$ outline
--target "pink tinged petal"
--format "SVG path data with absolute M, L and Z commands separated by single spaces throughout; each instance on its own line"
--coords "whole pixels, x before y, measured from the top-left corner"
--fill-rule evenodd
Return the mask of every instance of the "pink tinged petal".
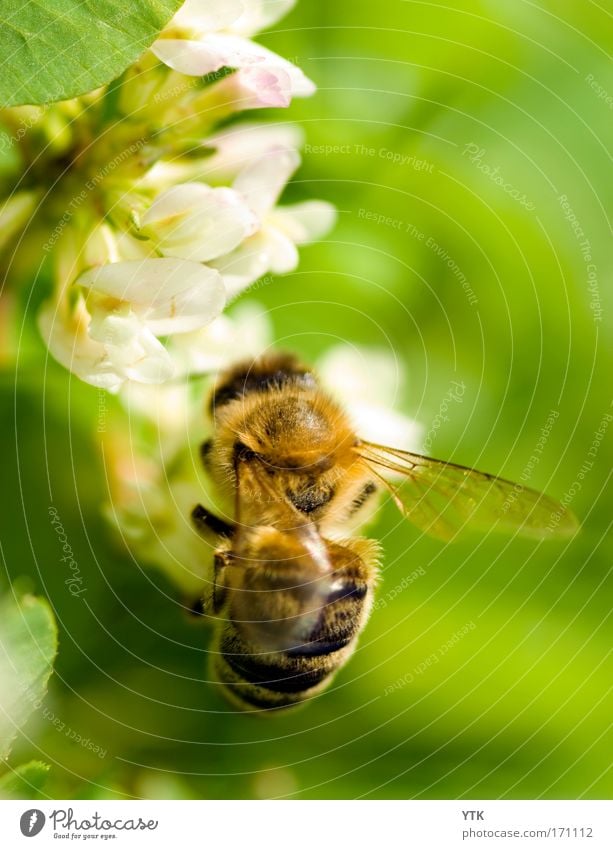
M 280 149 L 270 151 L 241 171 L 234 182 L 234 188 L 245 196 L 250 207 L 262 219 L 274 206 L 290 177 L 298 167 L 300 163 L 300 155 L 294 150 Z
M 294 7 L 296 0 L 244 0 L 245 12 L 232 24 L 231 31 L 244 36 L 251 36 L 271 26 L 290 11 Z
M 172 19 L 171 25 L 206 32 L 213 32 L 227 28 L 238 22 L 245 12 L 245 3 L 240 0 L 186 0 Z
M 247 67 L 227 77 L 215 85 L 217 97 L 225 100 L 227 105 L 235 111 L 273 107 L 285 108 L 291 103 L 291 84 L 288 76 L 284 71 L 261 65 Z
M 316 87 L 297 66 L 259 44 L 248 39 L 226 34 L 215 34 L 206 37 L 204 40 L 211 50 L 226 59 L 226 64 L 230 67 L 241 69 L 254 66 L 265 66 L 272 72 L 283 74 L 288 79 L 287 96 L 309 96 L 315 92 Z
M 316 89 L 315 84 L 307 78 L 300 68 L 272 51 L 251 40 L 228 34 L 212 34 L 205 37 L 204 41 L 210 50 L 225 58 L 225 64 L 229 67 L 241 70 L 257 67 L 267 68 L 269 72 L 277 74 L 280 80 L 287 80 L 285 87 L 286 96 L 290 101 L 293 96 L 303 97 L 312 95 Z
M 258 221 L 241 195 L 232 189 L 224 188 L 213 189 L 201 183 L 189 183 L 171 188 L 157 197 L 141 220 L 141 233 L 153 240 L 164 255 L 206 262 L 229 252 L 255 231 Z
M 127 302 L 132 310 L 154 334 L 162 335 L 193 330 L 206 325 L 221 313 L 225 304 L 226 294 L 222 279 L 217 271 L 197 263 L 173 259 L 159 258 L 116 263 L 90 270 L 79 277 L 77 284 L 99 295 L 105 295 L 118 302 L 116 310 L 120 308 L 121 302 Z M 114 309 L 111 303 L 107 311 Z
M 278 207 L 272 212 L 270 223 L 284 233 L 296 244 L 305 244 L 316 240 L 322 237 L 332 229 L 337 219 L 337 215 L 335 207 L 323 201 L 314 200 L 288 206 Z

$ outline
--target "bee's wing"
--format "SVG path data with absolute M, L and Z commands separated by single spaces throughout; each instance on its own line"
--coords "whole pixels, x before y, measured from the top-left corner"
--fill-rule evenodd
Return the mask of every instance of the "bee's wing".
M 414 524 L 429 534 L 448 541 L 460 530 L 467 526 L 477 530 L 493 530 L 512 531 L 535 538 L 569 537 L 579 528 L 576 518 L 558 502 L 538 492 L 495 476 L 454 464 L 440 461 L 413 453 L 361 441 L 357 450 L 374 475 L 388 488 L 401 512 Z M 386 471 L 389 477 L 403 476 L 397 482 L 386 478 Z

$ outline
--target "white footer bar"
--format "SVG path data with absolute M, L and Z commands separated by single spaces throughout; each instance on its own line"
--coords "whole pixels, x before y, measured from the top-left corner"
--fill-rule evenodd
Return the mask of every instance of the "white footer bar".
M 1 848 L 63 846 L 68 844 L 176 849 L 194 846 L 221 849 L 321 849 L 337 845 L 351 849 L 384 849 L 388 846 L 421 849 L 453 849 L 457 847 L 569 847 L 609 849 L 613 846 L 613 803 L 605 801 L 370 801 L 73 801 L 0 801 L 0 844 Z

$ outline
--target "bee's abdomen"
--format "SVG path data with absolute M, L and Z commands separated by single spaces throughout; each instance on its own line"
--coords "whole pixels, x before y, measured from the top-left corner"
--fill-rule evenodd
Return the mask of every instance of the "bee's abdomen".
M 310 658 L 293 657 L 284 652 L 259 654 L 242 640 L 232 623 L 227 622 L 214 661 L 216 675 L 226 695 L 241 707 L 255 709 L 280 709 L 296 705 L 323 689 L 329 682 L 331 676 L 342 662 L 341 658 L 335 658 L 333 654 Z
M 307 641 L 287 651 L 260 653 L 244 639 L 231 621 L 226 621 L 217 644 L 214 662 L 216 676 L 229 699 L 246 709 L 280 709 L 297 705 L 323 690 L 331 681 L 333 674 L 348 660 L 365 619 L 364 600 L 367 590 L 365 586 L 357 585 L 324 609 L 321 621 Z

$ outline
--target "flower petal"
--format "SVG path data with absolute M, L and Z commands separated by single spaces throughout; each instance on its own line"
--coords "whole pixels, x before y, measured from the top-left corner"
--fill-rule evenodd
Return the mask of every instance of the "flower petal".
M 163 383 L 171 378 L 174 373 L 174 365 L 166 349 L 150 331 L 144 328 L 141 334 L 133 340 L 128 351 L 123 352 L 125 378 L 147 384 L 156 384 Z
M 262 354 L 272 343 L 272 329 L 268 314 L 262 306 L 254 303 L 246 302 L 235 309 L 232 316 L 222 315 L 207 327 L 194 333 L 174 337 L 171 344 L 170 352 L 176 364 L 176 370 L 178 374 L 210 373 L 229 366 L 233 362 L 243 358 L 254 358 Z
M 358 433 L 364 439 L 408 450 L 421 450 L 423 430 L 419 422 L 393 409 L 405 381 L 405 374 L 400 361 L 391 353 L 384 349 L 337 345 L 330 349 L 317 364 L 317 370 L 323 383 L 346 407 Z
M 285 149 L 298 150 L 304 142 L 304 134 L 300 126 L 284 123 L 270 124 L 242 123 L 223 130 L 206 139 L 206 148 L 214 148 L 215 152 L 201 163 L 203 173 L 214 175 L 214 180 L 233 179 L 242 168 L 271 151 Z
M 289 76 L 283 69 L 266 65 L 259 65 L 245 67 L 218 84 L 218 92 L 223 91 L 235 111 L 265 108 L 287 108 L 291 101 L 291 81 Z
M 99 295 L 105 295 L 119 302 L 128 302 L 132 310 L 152 332 L 159 335 L 190 331 L 206 325 L 221 313 L 225 304 L 226 294 L 221 276 L 216 270 L 197 263 L 172 259 L 159 258 L 115 263 L 90 270 L 79 277 L 77 283 Z
M 190 76 L 199 76 L 216 71 L 224 67 L 243 69 L 259 66 L 267 68 L 269 75 L 276 74 L 278 79 L 277 86 L 280 87 L 283 80 L 287 80 L 285 87 L 285 97 L 289 99 L 293 96 L 310 96 L 315 90 L 315 86 L 297 66 L 249 39 L 234 35 L 221 33 L 204 34 L 200 39 L 186 39 L 160 38 L 152 45 L 151 49 L 157 58 L 173 69 Z
M 264 231 L 267 256 L 268 256 L 268 267 L 273 273 L 282 274 L 292 271 L 298 266 L 299 260 L 299 256 L 294 242 L 281 231 L 273 227 L 267 226 Z
M 228 28 L 239 20 L 244 14 L 246 10 L 246 3 L 239 0 L 186 0 L 171 21 L 171 27 L 180 27 L 205 32 L 212 32 Z
M 345 406 L 357 432 L 361 438 L 381 444 L 393 446 L 405 450 L 421 452 L 422 448 L 423 428 L 419 423 L 405 415 L 387 407 L 373 404 L 353 403 L 346 399 Z
M 314 200 L 287 206 L 277 207 L 271 215 L 271 223 L 285 234 L 296 244 L 305 244 L 319 239 L 332 229 L 337 219 L 336 209 L 330 204 L 323 201 Z
M 315 92 L 316 87 L 297 66 L 259 44 L 249 39 L 227 34 L 215 34 L 206 37 L 206 43 L 220 55 L 226 56 L 227 66 L 240 69 L 255 65 L 265 65 L 271 70 L 284 71 L 289 78 L 290 84 L 288 91 L 289 96 L 309 96 Z
M 244 0 L 244 13 L 232 23 L 231 30 L 239 35 L 251 36 L 274 24 L 294 7 L 296 0 Z
M 229 300 L 235 297 L 269 270 L 269 257 L 265 235 L 261 233 L 258 233 L 246 240 L 234 251 L 212 262 L 211 265 L 221 273 Z
M 166 349 L 136 314 L 129 312 L 122 314 L 107 313 L 102 310 L 95 310 L 92 315 L 89 331 L 90 336 L 103 344 L 107 359 L 123 378 L 145 383 L 161 383 L 169 379 L 174 374 L 174 365 Z
M 183 74 L 190 76 L 200 76 L 217 71 L 227 64 L 227 57 L 214 44 L 209 44 L 207 40 L 177 39 L 169 39 L 163 38 L 157 40 L 150 48 L 157 58 L 169 67 Z
M 142 218 L 141 232 L 153 240 L 161 252 L 166 255 L 205 262 L 225 254 L 232 250 L 256 229 L 257 221 L 244 199 L 238 192 L 228 188 L 212 188 L 200 183 L 188 183 L 173 187 L 158 196 Z
M 124 379 L 108 360 L 104 345 L 91 339 L 87 332 L 89 317 L 83 307 L 78 305 L 77 314 L 67 318 L 54 301 L 47 301 L 42 307 L 37 318 L 39 329 L 47 348 L 55 360 L 82 380 L 103 389 L 115 390 L 120 386 Z
M 246 166 L 239 174 L 234 182 L 234 188 L 245 196 L 249 205 L 261 219 L 273 208 L 290 177 L 298 167 L 301 160 L 299 155 L 295 150 L 281 149 L 273 149 L 254 162 Z

